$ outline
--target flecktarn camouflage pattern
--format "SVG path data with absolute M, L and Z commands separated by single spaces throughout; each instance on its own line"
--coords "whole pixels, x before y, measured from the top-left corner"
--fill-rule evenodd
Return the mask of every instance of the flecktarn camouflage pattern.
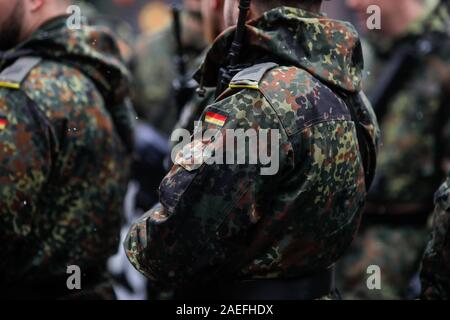
M 374 163 L 378 141 L 378 127 L 372 111 L 360 91 L 362 61 L 361 50 L 357 34 L 351 25 L 298 9 L 282 7 L 268 12 L 258 19 L 249 23 L 245 48 L 241 63 L 257 64 L 267 62 L 276 63 L 254 83 L 235 83 L 214 103 L 206 108 L 202 116 L 202 132 L 214 132 L 212 139 L 193 140 L 192 145 L 201 149 L 214 144 L 216 154 L 225 155 L 226 151 L 222 143 L 232 131 L 253 129 L 260 134 L 264 129 L 271 134 L 279 133 L 279 171 L 274 175 L 260 175 L 261 164 L 249 165 L 249 152 L 257 152 L 256 146 L 248 142 L 233 150 L 246 155 L 245 164 L 214 164 L 200 163 L 190 165 L 178 160 L 160 186 L 160 204 L 148 212 L 133 225 L 124 244 L 128 257 L 135 267 L 153 280 L 179 287 L 237 280 L 298 278 L 310 273 L 327 269 L 341 256 L 352 240 L 358 227 L 366 193 L 366 181 L 355 128 L 349 108 L 354 108 L 364 135 L 360 145 L 367 151 L 365 164 Z M 204 86 L 215 87 L 219 62 L 224 63 L 234 31 L 230 29 L 218 38 L 207 55 L 201 76 Z M 273 140 L 269 139 L 258 147 L 270 151 Z M 181 153 L 177 159 L 187 155 Z
M 19 71 L 24 68 L 19 59 L 10 57 L 24 55 L 41 58 L 38 63 L 27 70 L 27 74 L 17 83 L 3 81 L 0 85 L 0 234 L 1 243 L 0 280 L 1 294 L 9 298 L 67 298 L 69 293 L 66 286 L 67 266 L 78 265 L 82 273 L 82 290 L 75 292 L 77 298 L 97 298 L 114 296 L 106 274 L 106 261 L 117 249 L 121 219 L 122 198 L 126 190 L 128 170 L 128 149 L 132 144 L 132 122 L 134 116 L 126 99 L 128 88 L 128 73 L 120 59 L 114 39 L 105 30 L 87 27 L 72 31 L 66 28 L 65 17 L 59 17 L 46 23 L 25 42 L 3 56 L 0 70 L 10 67 Z
M 433 219 L 433 227 L 430 241 L 429 241 L 423 258 L 421 274 L 422 292 L 422 298 L 427 299 L 435 299 L 448 300 L 450 297 L 450 243 L 449 239 L 450 235 L 450 174 L 446 181 L 439 189 L 435 196 L 436 208 Z

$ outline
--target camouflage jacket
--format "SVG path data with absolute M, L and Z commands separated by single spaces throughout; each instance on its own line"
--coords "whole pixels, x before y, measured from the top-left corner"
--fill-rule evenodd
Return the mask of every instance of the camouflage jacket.
M 380 125 L 383 136 L 378 163 L 376 182 L 369 196 L 370 202 L 377 204 L 398 204 L 402 205 L 414 203 L 419 206 L 428 207 L 426 211 L 432 212 L 432 199 L 435 191 L 445 178 L 450 162 L 450 107 L 448 103 L 450 91 L 450 16 L 445 6 L 439 6 L 427 16 L 412 24 L 406 34 L 386 45 L 376 39 L 377 54 L 365 86 L 369 87 L 368 96 L 374 90 L 391 58 L 406 45 L 414 45 L 417 49 L 413 54 L 413 62 L 403 67 L 401 80 L 395 83 L 395 92 L 387 102 L 385 115 Z
M 446 181 L 435 195 L 436 210 L 434 216 L 432 235 L 426 249 L 422 263 L 421 279 L 422 285 L 422 297 L 426 299 L 437 299 L 448 300 L 450 297 L 450 243 L 449 239 L 450 235 L 450 174 Z
M 126 192 L 129 148 L 132 144 L 132 121 L 135 117 L 126 99 L 128 88 L 128 73 L 119 58 L 115 41 L 106 31 L 84 26 L 78 30 L 67 30 L 65 16 L 48 21 L 26 41 L 14 49 L 2 55 L 0 77 L 0 220 L 0 287 L 5 288 L 1 294 L 10 295 L 9 288 L 18 290 L 18 294 L 26 296 L 26 287 L 38 293 L 45 289 L 51 297 L 63 296 L 67 277 L 66 270 L 69 265 L 78 265 L 82 272 L 83 292 L 93 289 L 106 269 L 106 260 L 117 250 L 121 220 L 122 198 Z
M 213 104 L 207 107 L 202 116 L 202 132 L 212 131 L 212 138 L 194 138 L 193 143 L 179 152 L 173 167 L 160 186 L 160 204 L 147 213 L 133 225 L 124 244 L 128 257 L 135 267 L 150 278 L 176 286 L 202 283 L 219 279 L 223 282 L 239 279 L 280 278 L 294 278 L 329 268 L 346 249 L 352 240 L 357 229 L 366 192 L 363 165 L 358 146 L 355 124 L 351 119 L 349 105 L 355 110 L 366 137 L 361 145 L 370 150 L 367 162 L 374 162 L 378 135 L 378 127 L 371 108 L 360 92 L 362 61 L 361 49 L 357 33 L 351 25 L 298 9 L 282 7 L 270 11 L 248 25 L 246 43 L 241 62 L 255 64 L 239 73 L 232 81 L 229 89 Z M 261 175 L 262 163 L 252 164 L 249 160 L 259 149 L 249 141 L 231 150 L 240 155 L 245 154 L 244 164 L 208 164 L 207 157 L 191 166 L 189 161 L 197 155 L 196 150 L 214 145 L 216 155 L 226 155 L 222 143 L 230 133 L 249 129 L 280 136 L 280 140 L 275 143 L 266 140 L 259 145 L 260 149 L 268 150 L 274 145 L 278 145 L 279 169 L 274 175 Z M 207 86 L 216 86 L 219 62 L 224 63 L 235 30 L 229 29 L 217 39 L 206 57 L 201 81 Z M 341 96 L 352 100 L 347 105 Z
M 138 40 L 134 56 L 132 60 L 132 71 L 134 80 L 133 91 L 133 103 L 140 118 L 154 127 L 167 136 L 171 133 L 178 119 L 178 112 L 173 95 L 172 83 L 177 78 L 176 57 L 176 46 L 172 29 L 173 28 L 170 27 L 157 34 L 150 37 L 144 37 Z M 185 48 L 185 52 L 187 59 L 189 69 L 197 68 L 196 59 L 205 47 L 202 37 L 197 35 L 189 37 L 193 39 L 190 46 Z

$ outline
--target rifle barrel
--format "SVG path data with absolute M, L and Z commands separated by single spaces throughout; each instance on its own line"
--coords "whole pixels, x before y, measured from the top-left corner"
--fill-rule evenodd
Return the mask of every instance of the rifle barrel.
M 245 34 L 245 25 L 250 7 L 251 0 L 241 0 L 239 4 L 239 16 L 236 29 L 234 40 L 231 47 L 230 54 L 230 66 L 234 66 L 238 64 L 238 59 L 242 46 Z

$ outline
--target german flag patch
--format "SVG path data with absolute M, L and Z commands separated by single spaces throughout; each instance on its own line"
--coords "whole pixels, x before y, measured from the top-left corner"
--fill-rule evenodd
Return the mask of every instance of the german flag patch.
M 8 121 L 6 117 L 5 116 L 1 116 L 0 114 L 0 131 L 4 130 L 7 126 L 9 122 Z
M 221 127 L 223 127 L 225 124 L 228 117 L 221 114 L 209 111 L 208 113 L 207 111 L 205 118 L 205 122 Z

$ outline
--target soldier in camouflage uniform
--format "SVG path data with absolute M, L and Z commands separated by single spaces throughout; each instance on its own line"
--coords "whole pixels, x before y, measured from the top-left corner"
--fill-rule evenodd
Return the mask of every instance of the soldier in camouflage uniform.
M 377 177 L 368 198 L 362 231 L 339 269 L 344 298 L 373 299 L 398 299 L 417 296 L 419 289 L 408 290 L 410 280 L 417 277 L 418 268 L 426 243 L 426 221 L 432 211 L 433 194 L 444 179 L 450 163 L 450 127 L 448 98 L 450 93 L 450 15 L 443 2 L 436 0 L 415 1 L 405 0 L 394 1 L 386 0 L 347 0 L 349 4 L 360 13 L 361 23 L 365 25 L 367 17 L 366 10 L 368 5 L 377 4 L 381 9 L 381 30 L 374 30 L 369 33 L 369 39 L 375 52 L 373 65 L 368 68 L 370 72 L 364 84 L 367 88 L 377 114 L 383 138 L 378 164 Z M 381 290 L 369 290 L 366 285 L 367 269 L 371 265 L 378 265 L 381 269 Z
M 127 100 L 128 84 L 128 73 L 121 60 L 114 38 L 105 30 L 84 26 L 71 30 L 66 25 L 66 9 L 71 1 L 49 0 L 40 3 L 24 0 L 0 2 L 0 39 L 3 51 L 0 56 L 0 231 L 1 246 L 0 277 L 1 296 L 8 298 L 48 299 L 63 298 L 113 298 L 114 294 L 106 270 L 106 260 L 117 250 L 121 218 L 122 199 L 126 190 L 130 149 L 132 145 L 132 121 L 134 117 Z M 66 271 L 73 264 L 81 269 L 81 290 L 69 291 L 66 283 L 69 276 Z
M 263 298 L 314 299 L 331 293 L 330 268 L 348 247 L 357 231 L 366 194 L 374 170 L 379 131 L 373 112 L 361 90 L 362 53 L 357 33 L 349 23 L 329 19 L 318 13 L 321 1 L 261 1 L 252 1 L 243 49 L 239 61 L 246 67 L 234 77 L 229 86 L 202 115 L 202 133 L 209 131 L 213 138 L 197 138 L 179 153 L 171 170 L 160 185 L 160 203 L 134 223 L 124 244 L 129 259 L 136 268 L 153 280 L 179 288 L 191 298 L 198 296 L 253 299 Z M 230 151 L 245 155 L 244 164 L 209 164 L 189 147 L 203 149 L 213 144 L 216 154 L 225 155 L 222 143 L 230 133 L 251 128 L 260 133 L 265 130 L 275 135 L 279 133 L 278 149 L 279 169 L 274 175 L 260 175 L 261 163 L 249 164 L 250 154 L 244 151 L 256 148 L 248 142 Z M 197 79 L 206 87 L 217 86 L 218 69 L 225 65 L 235 28 L 230 28 L 217 38 L 207 55 Z M 236 11 L 238 1 L 225 1 L 225 17 Z M 258 147 L 269 151 L 273 142 L 267 141 Z M 234 17 L 228 24 L 236 23 Z
M 90 25 L 108 28 L 114 35 L 122 57 L 128 66 L 130 64 L 132 57 L 133 46 L 135 42 L 135 34 L 131 25 L 126 21 L 120 18 L 113 16 L 104 14 L 91 3 L 93 1 L 77 0 L 72 2 L 73 4 L 79 6 L 85 23 Z
M 178 119 L 178 112 L 174 97 L 172 83 L 178 75 L 175 61 L 176 53 L 176 43 L 172 26 L 168 26 L 165 30 L 155 35 L 145 36 L 138 40 L 135 50 L 132 67 L 132 71 L 134 78 L 133 103 L 141 120 L 145 121 L 164 135 L 168 137 L 171 133 Z M 203 37 L 200 10 L 198 0 L 185 1 L 185 10 L 182 22 L 182 26 L 184 50 L 188 64 L 188 69 L 194 68 L 195 61 L 206 45 Z
M 430 241 L 428 243 L 422 262 L 421 278 L 422 288 L 422 298 L 427 299 L 443 299 L 448 300 L 450 297 L 450 243 L 449 239 L 450 235 L 450 174 L 445 182 L 435 195 L 436 210 L 434 214 L 433 227 Z

